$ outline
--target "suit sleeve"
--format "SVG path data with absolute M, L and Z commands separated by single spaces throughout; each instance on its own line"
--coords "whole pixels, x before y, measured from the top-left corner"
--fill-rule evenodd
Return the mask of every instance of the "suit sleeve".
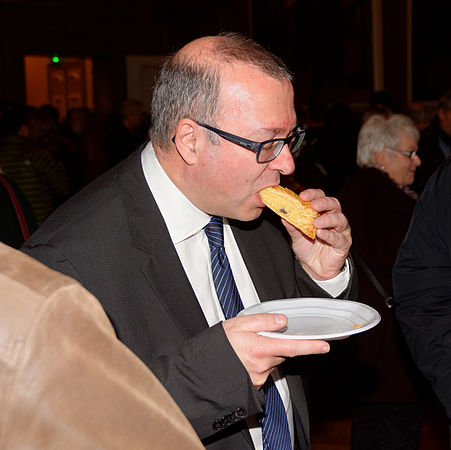
M 406 237 L 401 247 L 393 270 L 394 298 L 396 305 L 396 314 L 412 354 L 419 368 L 431 383 L 436 393 L 446 410 L 449 419 L 451 419 L 451 385 L 449 381 L 451 377 L 451 159 L 448 160 L 429 181 L 417 205 Z
M 264 398 L 263 393 L 255 389 L 247 372 L 228 341 L 221 322 L 188 340 L 178 353 L 160 359 L 156 364 L 154 370 L 158 371 L 164 385 L 185 414 L 202 440 L 215 433 L 224 430 L 240 421 L 243 428 L 247 426 L 243 419 L 263 412 Z

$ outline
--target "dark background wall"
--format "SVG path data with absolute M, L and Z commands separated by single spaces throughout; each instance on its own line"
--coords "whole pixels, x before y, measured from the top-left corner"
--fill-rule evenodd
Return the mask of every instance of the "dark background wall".
M 296 92 L 299 105 L 317 99 L 329 104 L 341 102 L 357 105 L 366 103 L 373 88 L 371 13 L 371 0 L 230 0 L 226 1 L 204 0 L 107 0 L 0 0 L 0 101 L 25 102 L 24 55 L 51 55 L 56 52 L 61 55 L 88 57 L 93 59 L 94 87 L 94 106 L 97 111 L 103 113 L 117 108 L 126 95 L 125 55 L 164 55 L 175 50 L 193 38 L 226 30 L 237 31 L 248 34 L 284 58 L 296 74 Z M 450 44 L 451 40 L 451 0 L 412 1 L 413 47 L 412 100 L 435 101 L 451 84 Z M 406 85 L 408 71 L 406 51 L 407 0 L 381 0 L 383 15 L 384 86 L 403 108 L 408 100 Z
M 413 58 L 413 97 L 420 100 L 434 99 L 440 97 L 446 89 L 451 88 L 451 0 L 435 0 L 429 1 L 415 0 L 414 4 L 413 27 L 414 31 L 413 38 L 413 47 L 414 51 Z

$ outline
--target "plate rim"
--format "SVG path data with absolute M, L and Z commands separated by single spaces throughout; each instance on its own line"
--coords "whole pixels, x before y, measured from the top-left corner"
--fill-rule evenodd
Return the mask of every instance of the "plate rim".
M 304 302 L 312 301 L 318 303 L 323 303 L 323 305 L 337 305 L 351 304 L 356 305 L 360 308 L 366 310 L 372 314 L 374 318 L 369 320 L 366 324 L 360 327 L 343 332 L 335 333 L 326 333 L 315 335 L 293 335 L 270 331 L 264 331 L 258 332 L 259 335 L 269 337 L 280 339 L 313 340 L 327 340 L 344 338 L 356 334 L 364 332 L 376 326 L 381 321 L 381 317 L 378 311 L 372 307 L 364 303 L 357 301 L 345 299 L 335 298 L 309 297 L 295 297 L 293 298 L 277 299 L 265 301 L 255 304 L 243 309 L 237 316 L 241 316 L 254 314 L 252 311 L 260 308 L 264 305 L 286 302 L 294 303 L 300 300 Z M 279 313 L 290 316 L 282 311 L 266 311 L 260 312 L 258 311 L 254 313 Z M 310 305 L 304 305 L 307 307 L 313 307 Z M 339 308 L 334 308 L 338 310 Z

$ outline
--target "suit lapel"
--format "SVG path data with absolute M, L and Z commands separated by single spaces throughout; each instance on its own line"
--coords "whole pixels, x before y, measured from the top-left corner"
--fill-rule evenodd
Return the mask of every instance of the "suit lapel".
M 120 182 L 124 197 L 124 205 L 132 238 L 132 245 L 142 253 L 140 260 L 141 269 L 144 273 L 149 283 L 149 288 L 164 306 L 186 338 L 193 336 L 208 326 L 196 297 L 187 278 L 157 205 L 145 179 L 141 164 L 140 153 L 139 151 L 129 160 L 130 164 L 125 167 Z

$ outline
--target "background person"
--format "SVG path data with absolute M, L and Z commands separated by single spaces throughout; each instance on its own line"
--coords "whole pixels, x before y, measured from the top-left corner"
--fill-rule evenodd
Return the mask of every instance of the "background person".
M 147 140 L 147 131 L 144 127 L 146 119 L 142 102 L 132 99 L 126 99 L 121 106 L 120 114 L 111 114 L 106 120 L 106 127 L 104 141 L 104 149 L 107 168 L 111 168 L 128 156 Z
M 47 126 L 54 119 L 46 113 L 42 113 L 32 108 L 14 107 L 4 113 L 0 119 L 0 129 L 3 134 L 0 138 L 0 166 L 7 177 L 19 188 L 33 208 L 33 212 L 38 226 L 43 222 L 68 193 L 67 179 L 63 168 L 58 165 L 43 141 L 46 134 Z
M 435 108 L 431 105 L 421 102 L 415 101 L 417 102 L 411 102 L 408 106 L 407 114 L 413 121 L 415 125 L 421 133 L 423 131 L 430 125 L 431 121 L 435 114 Z
M 400 248 L 393 271 L 394 297 L 397 306 L 396 314 L 408 345 L 418 367 L 431 384 L 438 398 L 443 405 L 448 419 L 451 424 L 451 345 L 450 340 L 451 318 L 451 160 L 449 156 L 428 182 L 417 204 L 405 239 Z
M 451 153 L 451 88 L 440 98 L 436 115 L 431 122 L 431 123 L 421 134 L 418 153 L 422 161 L 422 165 L 418 170 L 414 186 L 416 192 L 421 193 L 425 185 L 429 178 L 439 166 Z
M 33 209 L 28 201 L 16 184 L 5 175 L 0 166 L 0 210 L 2 213 L 2 219 L 0 222 L 0 241 L 14 248 L 20 248 L 24 242 L 37 227 Z
M 276 370 L 287 357 L 326 352 L 330 349 L 325 341 L 278 340 L 258 335 L 258 331 L 280 329 L 286 325 L 286 316 L 276 314 L 235 317 L 222 309 L 224 292 L 243 303 L 237 309 L 268 300 L 292 297 L 356 297 L 352 266 L 347 258 L 351 240 L 349 226 L 336 199 L 325 197 L 321 191 L 311 190 L 301 193 L 322 215 L 315 220 L 318 237 L 314 242 L 267 210 L 268 217 L 258 193 L 263 188 L 279 184 L 281 175 L 293 172 L 294 164 L 290 149 L 295 151 L 304 133 L 297 126 L 291 75 L 282 61 L 251 40 L 233 33 L 194 40 L 168 59 L 162 70 L 153 95 L 151 142 L 68 201 L 25 245 L 23 250 L 54 268 L 74 277 L 101 300 L 119 338 L 151 368 L 185 413 L 206 447 L 218 449 L 309 448 L 308 413 L 301 379 L 302 361 L 294 360 Z M 218 268 L 226 271 L 231 287 L 221 291 L 215 283 Z M 273 420 L 284 427 L 276 431 L 274 445 L 264 427 Z M 209 232 L 214 224 L 219 244 L 215 251 Z M 210 259 L 219 250 L 222 264 L 212 266 Z
M 2 219 L 0 222 L 0 241 L 14 248 L 20 248 L 25 241 L 29 238 L 31 233 L 37 229 L 36 221 L 32 207 L 17 185 L 5 175 L 0 166 L 0 210 L 2 213 Z
M 67 160 L 67 166 L 71 182 L 71 193 L 72 195 L 84 186 L 104 172 L 106 169 L 105 157 L 103 145 L 104 135 L 103 123 L 92 110 L 86 107 L 71 108 L 67 114 L 61 125 L 61 129 L 70 151 Z
M 388 295 L 393 296 L 391 273 L 398 249 L 406 233 L 416 201 L 410 191 L 405 191 L 413 183 L 416 168 L 422 163 L 416 154 L 419 136 L 419 132 L 410 118 L 399 113 L 387 116 L 373 115 L 362 125 L 358 138 L 357 151 L 357 161 L 359 168 L 352 179 L 347 183 L 338 197 L 353 229 L 353 252 L 358 252 Z M 357 336 L 349 344 L 347 349 L 351 351 L 350 362 L 350 392 L 354 400 L 352 419 L 351 445 L 353 450 L 374 449 L 418 449 L 423 413 L 421 378 L 411 359 L 395 317 L 394 310 L 385 304 L 385 299 L 359 264 L 359 260 L 355 257 L 359 275 L 359 299 L 377 310 L 382 316 L 381 322 L 375 329 Z

